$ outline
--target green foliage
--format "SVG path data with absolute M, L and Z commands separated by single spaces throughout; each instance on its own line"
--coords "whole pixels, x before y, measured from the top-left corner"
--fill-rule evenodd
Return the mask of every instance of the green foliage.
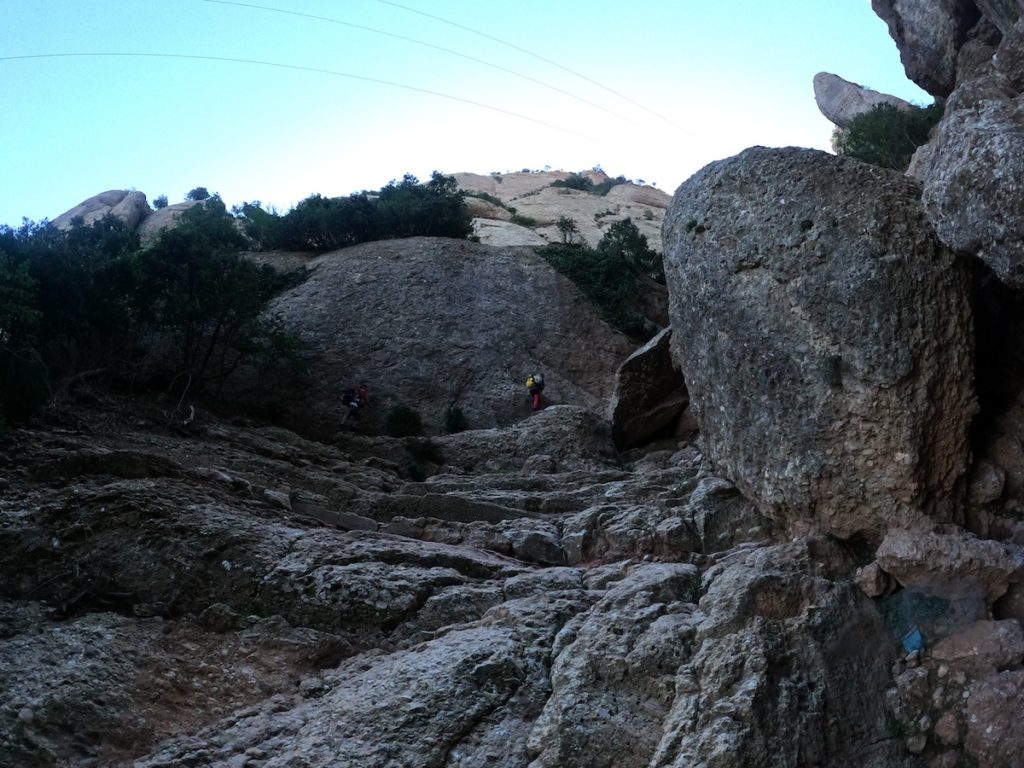
M 471 191 L 469 192 L 464 192 L 465 196 L 484 200 L 498 207 L 508 210 L 509 208 L 503 201 L 495 196 L 485 192 L 475 191 Z
M 200 186 L 192 189 L 186 195 L 185 199 L 189 201 L 202 201 L 211 197 L 211 195 L 205 187 Z
M 307 198 L 283 216 L 264 210 L 258 201 L 243 204 L 237 211 L 243 221 L 243 231 L 253 247 L 264 249 L 310 250 L 323 252 L 375 240 L 416 236 L 467 237 L 472 233 L 471 217 L 465 203 L 465 194 L 459 190 L 454 178 L 434 172 L 430 181 L 422 185 L 414 176 L 406 175 L 401 182 L 392 182 L 377 193 L 362 192 L 345 197 L 327 198 L 317 194 Z
M 533 227 L 537 225 L 537 221 L 535 218 L 525 215 L 516 214 L 512 214 L 511 221 L 512 223 L 527 227 Z
M 471 217 L 465 205 L 464 194 L 459 189 L 454 177 L 442 175 L 435 170 L 430 181 L 422 186 L 414 176 L 406 174 L 401 182 L 392 182 L 380 191 L 377 206 L 382 235 L 387 238 L 399 238 L 417 236 L 464 238 L 472 233 Z
M 593 193 L 603 196 L 607 195 L 610 190 L 616 186 L 627 183 L 629 181 L 622 175 L 614 178 L 609 178 L 602 182 L 593 186 Z
M 588 192 L 592 192 L 595 186 L 591 179 L 578 173 L 572 173 L 565 179 L 553 181 L 550 186 L 554 188 L 565 188 Z
M 576 221 L 570 217 L 562 216 L 556 221 L 556 226 L 561 236 L 563 244 L 570 245 L 574 245 L 582 243 L 582 241 Z
M 48 377 L 45 365 L 32 345 L 41 315 L 35 307 L 35 281 L 30 277 L 26 263 L 18 263 L 4 251 L 0 249 L 0 429 L 8 422 L 17 422 L 31 415 L 43 406 L 49 397 Z
M 611 257 L 619 257 L 640 273 L 654 280 L 664 283 L 665 278 L 662 255 L 649 247 L 646 236 L 641 233 L 631 219 L 627 217 L 611 225 L 598 244 L 598 250 Z
M 640 233 L 630 219 L 625 219 L 611 226 L 596 249 L 570 243 L 553 244 L 537 250 L 555 269 L 573 281 L 609 324 L 634 338 L 645 340 L 651 337 L 657 328 L 643 316 L 643 295 L 646 288 L 646 279 L 656 276 L 664 277 L 660 255 L 648 247 L 646 237 Z
M 260 352 L 279 329 L 262 315 L 272 297 L 298 280 L 297 275 L 280 275 L 267 265 L 258 266 L 242 258 L 237 251 L 246 244 L 218 197 L 186 211 L 176 228 L 164 231 L 156 241 L 138 254 L 137 264 L 139 284 L 134 296 L 134 309 L 140 321 L 172 342 L 175 355 L 173 370 L 190 372 L 196 382 L 202 383 L 228 376 L 246 359 Z
M 399 405 L 393 408 L 386 414 L 384 423 L 385 433 L 392 437 L 408 437 L 422 434 L 422 420 L 418 411 L 407 406 Z
M 164 208 L 168 206 L 168 199 L 166 195 L 161 195 L 153 199 L 152 204 L 154 208 L 158 210 Z
M 0 226 L 0 246 L 26 267 L 36 286 L 34 305 L 40 316 L 35 346 L 54 375 L 59 376 L 75 373 L 87 367 L 104 366 L 110 363 L 124 347 L 129 333 L 130 319 L 126 298 L 133 282 L 132 256 L 138 245 L 137 235 L 116 218 L 108 215 L 90 227 L 76 219 L 69 230 L 58 230 L 44 223 L 36 224 L 26 221 L 18 230 Z
M 462 409 L 456 406 L 453 406 L 446 409 L 444 422 L 445 426 L 445 431 L 449 434 L 459 433 L 468 429 L 468 421 Z
M 854 118 L 850 126 L 836 137 L 836 150 L 838 154 L 859 159 L 872 164 L 901 171 L 906 169 L 915 150 L 926 142 L 931 129 L 942 117 L 942 108 L 938 105 L 922 108 L 901 109 L 889 104 L 881 104 Z

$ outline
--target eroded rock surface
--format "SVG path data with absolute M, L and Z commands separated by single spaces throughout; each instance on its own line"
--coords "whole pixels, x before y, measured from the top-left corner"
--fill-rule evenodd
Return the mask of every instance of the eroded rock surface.
M 904 100 L 888 94 L 884 94 L 851 82 L 831 73 L 820 72 L 812 79 L 816 104 L 823 115 L 840 128 L 849 128 L 855 117 L 872 109 L 882 103 L 904 110 L 910 109 L 911 105 Z
M 707 451 L 744 493 L 772 517 L 845 536 L 860 533 L 876 539 L 897 519 L 907 524 L 928 514 L 948 519 L 967 466 L 967 429 L 975 409 L 971 375 L 972 325 L 967 268 L 934 236 L 918 200 L 918 186 L 899 174 L 811 150 L 754 148 L 704 168 L 678 189 L 665 224 L 666 270 L 670 287 L 673 340 Z
M 363 420 L 369 430 L 380 430 L 388 410 L 400 405 L 418 410 L 429 432 L 441 433 L 448 407 L 459 406 L 472 428 L 507 426 L 530 414 L 524 381 L 534 371 L 544 372 L 549 402 L 578 405 L 601 412 L 613 393 L 615 368 L 635 346 L 604 323 L 576 288 L 530 249 L 494 248 L 465 241 L 434 238 L 412 238 L 364 244 L 320 256 L 309 263 L 310 277 L 275 301 L 274 310 L 284 318 L 287 327 L 309 345 L 309 383 L 297 394 L 288 415 L 291 422 L 307 433 L 328 437 L 339 428 L 341 392 L 363 381 L 369 384 L 372 398 Z

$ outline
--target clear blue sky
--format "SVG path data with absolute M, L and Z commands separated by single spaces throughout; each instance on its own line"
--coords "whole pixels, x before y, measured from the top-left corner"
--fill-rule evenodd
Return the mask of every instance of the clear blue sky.
M 379 187 L 407 172 L 426 179 L 432 170 L 484 172 L 545 168 L 580 170 L 599 165 L 612 174 L 648 181 L 669 192 L 702 165 L 754 145 L 828 147 L 832 126 L 816 109 L 811 78 L 823 70 L 921 104 L 931 100 L 905 78 L 895 45 L 866 0 L 726 0 L 716 3 L 676 0 L 262 0 L 241 3 L 207 0 L 0 0 L 0 224 L 52 218 L 101 190 L 132 188 L 177 202 L 196 185 L 220 193 L 228 205 L 259 199 L 284 211 L 309 194 L 340 195 Z M 44 56 L 51 54 L 163 54 L 159 56 Z

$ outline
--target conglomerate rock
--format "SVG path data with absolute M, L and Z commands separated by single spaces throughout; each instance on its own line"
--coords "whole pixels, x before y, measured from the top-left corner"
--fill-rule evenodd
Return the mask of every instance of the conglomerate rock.
M 400 405 L 417 410 L 429 432 L 441 432 L 448 408 L 459 407 L 471 428 L 507 426 L 530 414 L 524 382 L 531 373 L 543 372 L 546 383 L 545 395 L 550 402 L 579 405 L 600 412 L 612 395 L 615 368 L 635 346 L 604 323 L 575 287 L 529 248 L 494 248 L 465 241 L 436 238 L 411 238 L 369 243 L 325 254 L 309 263 L 311 274 L 302 284 L 276 299 L 272 309 L 281 315 L 288 330 L 298 335 L 309 348 L 308 384 L 295 391 L 288 415 L 290 423 L 311 434 L 328 437 L 339 429 L 342 395 L 344 389 L 366 381 L 371 391 L 370 407 L 365 410 L 362 428 L 381 431 L 387 412 Z
M 846 537 L 859 533 L 877 540 L 894 523 L 910 524 L 928 514 L 948 520 L 967 469 L 967 430 L 975 409 L 972 382 L 972 319 L 966 266 L 936 239 L 919 204 L 917 184 L 900 174 L 812 150 L 755 148 L 703 168 L 678 189 L 665 224 L 666 272 L 671 293 L 673 341 L 708 454 L 741 491 L 772 517 Z
M 910 109 L 911 105 L 903 99 L 876 91 L 846 80 L 836 75 L 820 71 L 813 79 L 813 84 L 816 103 L 823 115 L 840 128 L 849 128 L 856 116 L 869 111 L 878 105 L 885 104 L 904 110 Z
M 1016 288 L 1024 287 L 1024 138 L 1019 128 L 1024 116 L 1024 23 L 1022 19 L 995 47 L 978 44 L 982 65 L 966 73 L 949 98 L 933 139 L 918 154 L 910 171 L 923 183 L 923 203 L 940 239 L 955 250 L 976 254 L 1004 283 Z
M 955 83 L 957 53 L 971 28 L 981 16 L 973 0 L 871 0 L 872 9 L 887 23 L 891 36 L 897 44 L 907 76 L 926 91 L 937 97 L 945 97 L 952 91 Z

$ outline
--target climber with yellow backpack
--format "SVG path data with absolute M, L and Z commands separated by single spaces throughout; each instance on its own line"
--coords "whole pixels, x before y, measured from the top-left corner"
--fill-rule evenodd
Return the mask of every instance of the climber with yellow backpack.
M 532 410 L 539 411 L 544 407 L 545 401 L 542 395 L 544 388 L 544 380 L 542 374 L 536 373 L 530 375 L 526 380 L 525 384 L 531 398 Z

